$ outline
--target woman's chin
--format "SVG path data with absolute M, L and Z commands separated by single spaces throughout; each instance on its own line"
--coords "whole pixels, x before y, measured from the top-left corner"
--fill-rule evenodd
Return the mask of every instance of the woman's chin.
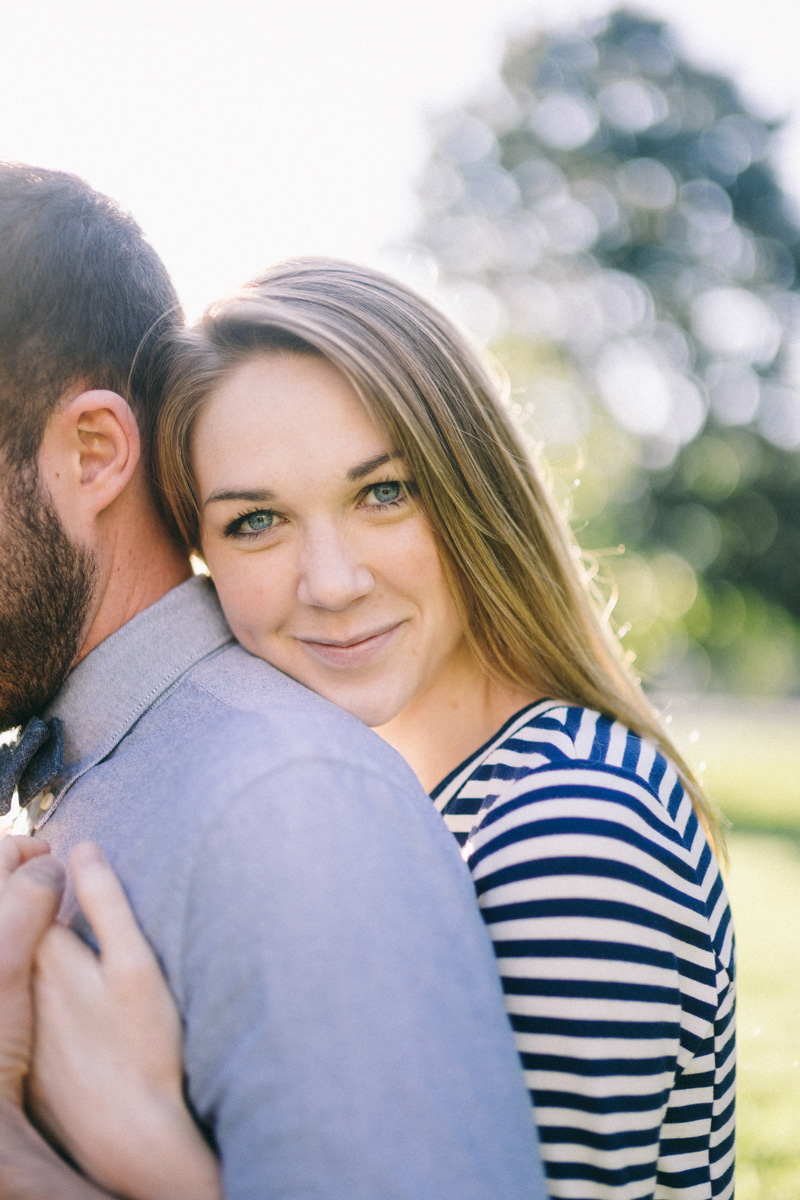
M 316 690 L 326 699 L 373 729 L 385 725 L 394 719 L 405 708 L 405 702 L 399 699 L 388 699 L 384 696 L 376 697 L 354 694 L 345 690 L 316 688 Z
M 294 658 L 286 659 L 280 655 L 267 653 L 262 647 L 255 646 L 251 648 L 243 638 L 239 638 L 248 650 L 323 698 L 356 718 L 369 727 L 374 728 L 388 724 L 403 711 L 413 697 L 414 688 L 407 683 L 404 688 L 385 671 L 383 681 L 374 679 L 358 683 L 332 679 L 317 670 L 309 669 L 307 663 Z

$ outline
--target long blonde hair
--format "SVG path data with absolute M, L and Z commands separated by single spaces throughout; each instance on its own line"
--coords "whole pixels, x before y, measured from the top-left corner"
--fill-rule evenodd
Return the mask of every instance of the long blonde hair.
M 439 549 L 442 564 L 470 646 L 482 666 L 493 677 L 514 687 L 601 711 L 657 745 L 676 766 L 714 848 L 725 857 L 720 820 L 691 771 L 667 737 L 631 671 L 591 591 L 576 542 L 505 411 L 495 385 L 475 350 L 441 313 L 402 284 L 374 270 L 335 260 L 306 258 L 279 264 L 232 296 L 210 306 L 198 324 L 175 339 L 165 401 L 160 415 L 155 452 L 157 479 L 184 540 L 192 549 L 199 545 L 199 508 L 191 462 L 191 435 L 198 412 L 220 381 L 254 355 L 284 350 L 322 355 L 343 373 L 406 462 Z

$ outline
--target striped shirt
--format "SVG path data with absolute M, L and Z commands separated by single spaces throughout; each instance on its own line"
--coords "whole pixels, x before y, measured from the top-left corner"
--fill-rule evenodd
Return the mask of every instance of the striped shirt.
M 534 1109 L 551 1197 L 585 1200 L 727 1200 L 733 1196 L 735 1064 L 734 943 L 730 909 L 718 867 L 674 767 L 648 741 L 594 711 L 543 700 L 517 713 L 495 736 L 440 783 L 431 796 L 462 847 L 495 948 L 507 1006 Z

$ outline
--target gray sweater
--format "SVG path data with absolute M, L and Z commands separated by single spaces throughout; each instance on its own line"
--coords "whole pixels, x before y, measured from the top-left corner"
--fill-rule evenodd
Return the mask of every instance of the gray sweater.
M 492 949 L 454 840 L 404 762 L 366 727 L 233 644 L 208 581 L 195 579 L 176 589 L 100 645 L 73 671 L 49 713 L 64 721 L 66 762 L 50 807 L 31 816 L 61 858 L 86 837 L 99 842 L 122 879 L 141 925 L 156 950 L 185 1023 L 185 1065 L 190 1102 L 220 1149 L 226 1196 L 233 1200 L 538 1200 L 544 1195 L 530 1110 L 503 1005 Z M 75 914 L 74 925 L 88 935 L 83 917 Z

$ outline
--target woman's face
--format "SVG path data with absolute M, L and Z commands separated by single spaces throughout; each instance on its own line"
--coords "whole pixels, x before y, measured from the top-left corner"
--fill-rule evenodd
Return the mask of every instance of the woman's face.
M 248 649 L 374 727 L 389 721 L 449 670 L 458 671 L 468 653 L 460 621 L 446 584 L 429 524 L 417 504 L 406 467 L 339 370 L 322 357 L 281 352 L 256 356 L 234 370 L 215 391 L 199 415 L 192 439 L 192 455 L 202 513 L 201 546 L 233 633 Z

